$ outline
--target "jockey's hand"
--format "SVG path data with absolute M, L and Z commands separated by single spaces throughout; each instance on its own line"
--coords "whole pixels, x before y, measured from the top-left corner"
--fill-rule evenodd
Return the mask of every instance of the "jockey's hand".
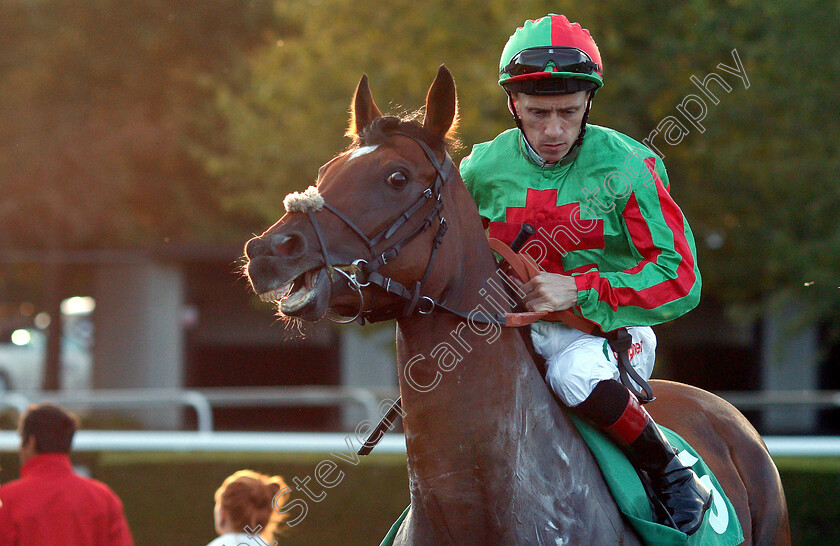
M 564 310 L 576 305 L 578 299 L 576 283 L 573 277 L 559 274 L 543 272 L 521 285 L 521 289 L 524 294 L 523 303 L 528 311 L 545 311 L 550 312 Z

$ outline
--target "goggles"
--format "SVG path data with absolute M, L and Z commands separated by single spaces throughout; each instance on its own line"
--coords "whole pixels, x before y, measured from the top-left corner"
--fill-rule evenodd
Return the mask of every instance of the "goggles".
M 509 73 L 511 77 L 540 72 L 545 72 L 549 63 L 553 63 L 557 71 L 571 73 L 590 74 L 601 69 L 598 64 L 593 62 L 585 52 L 573 47 L 553 47 L 547 46 L 529 48 L 521 51 L 514 55 L 509 64 L 503 68 L 503 72 Z

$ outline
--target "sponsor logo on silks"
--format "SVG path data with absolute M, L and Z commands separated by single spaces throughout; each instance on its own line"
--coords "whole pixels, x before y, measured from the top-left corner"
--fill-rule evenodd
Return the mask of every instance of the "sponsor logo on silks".
M 633 343 L 628 351 L 629 357 L 631 363 L 634 357 L 634 356 L 642 353 L 644 340 L 640 340 L 636 343 Z M 618 359 L 618 355 L 615 351 L 613 353 L 617 361 Z

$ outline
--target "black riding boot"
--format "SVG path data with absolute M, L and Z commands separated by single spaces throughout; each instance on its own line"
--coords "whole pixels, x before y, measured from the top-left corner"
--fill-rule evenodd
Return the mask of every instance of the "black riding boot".
M 658 523 L 672 527 L 689 535 L 697 531 L 711 502 L 711 491 L 702 484 L 694 471 L 679 460 L 676 449 L 671 445 L 636 398 L 619 381 L 607 380 L 598 384 L 591 395 L 575 409 L 607 432 L 625 453 L 638 472 L 648 490 Z
M 673 527 L 689 535 L 697 531 L 701 524 L 706 510 L 711 505 L 711 492 L 699 479 L 695 472 L 679 460 L 676 449 L 669 443 L 652 419 L 649 418 L 640 435 L 630 445 L 622 447 L 633 465 L 647 477 L 647 484 L 661 504 L 653 502 L 660 523 Z

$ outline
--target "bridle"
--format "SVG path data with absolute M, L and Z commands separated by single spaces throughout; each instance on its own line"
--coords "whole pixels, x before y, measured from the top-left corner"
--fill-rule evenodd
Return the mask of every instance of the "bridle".
M 343 276 L 351 289 L 355 290 L 361 302 L 355 317 L 350 318 L 331 316 L 326 317 L 338 323 L 361 322 L 376 322 L 401 316 L 406 317 L 417 311 L 422 314 L 430 314 L 438 308 L 463 316 L 461 312 L 454 312 L 432 298 L 422 295 L 422 289 L 430 275 L 437 251 L 447 230 L 446 218 L 441 214 L 443 207 L 442 189 L 452 172 L 454 165 L 450 156 L 446 152 L 441 163 L 429 145 L 415 136 L 401 131 L 389 131 L 389 136 L 401 135 L 410 139 L 418 144 L 436 171 L 434 182 L 421 193 L 416 200 L 387 226 L 369 238 L 347 215 L 325 201 L 322 206 L 336 216 L 364 242 L 369 252 L 369 257 L 356 259 L 348 266 L 334 266 L 315 213 L 311 208 L 306 211 L 319 243 L 326 267 L 333 282 L 335 273 Z M 435 218 L 438 217 L 437 228 L 423 277 L 410 289 L 380 273 L 378 269 L 397 258 L 404 246 L 433 226 Z M 390 295 L 395 296 L 405 302 L 398 308 L 389 307 L 374 312 L 372 302 L 367 310 L 361 288 L 375 284 Z M 422 209 L 430 200 L 434 204 L 419 225 L 409 233 L 380 252 L 374 250 L 376 246 L 394 236 L 399 229 Z
M 433 150 L 425 142 L 406 132 L 395 130 L 388 132 L 389 136 L 399 135 L 411 139 L 421 148 L 436 171 L 435 180 L 416 200 L 387 226 L 371 237 L 367 236 L 354 222 L 338 209 L 324 201 L 321 209 L 326 209 L 336 216 L 364 242 L 368 249 L 370 257 L 353 260 L 349 266 L 334 266 L 314 210 L 308 208 L 306 212 L 317 237 L 326 268 L 329 273 L 331 281 L 335 280 L 334 273 L 341 275 L 358 296 L 360 304 L 354 317 L 340 317 L 327 315 L 328 319 L 341 324 L 357 321 L 361 324 L 376 322 L 409 316 L 415 312 L 427 315 L 439 310 L 476 324 L 492 324 L 504 327 L 516 325 L 510 322 L 511 313 L 489 312 L 479 308 L 466 312 L 453 309 L 427 295 L 422 295 L 423 287 L 430 275 L 437 251 L 447 230 L 446 218 L 440 213 L 443 207 L 442 189 L 452 172 L 454 165 L 450 156 L 445 151 L 443 162 L 439 161 Z M 411 289 L 377 271 L 382 266 L 395 260 L 403 247 L 422 233 L 431 228 L 436 215 L 439 219 L 437 232 L 433 240 L 424 275 Z M 423 221 L 410 233 L 380 252 L 374 250 L 375 246 L 391 237 L 431 199 L 434 204 Z M 373 301 L 375 292 L 371 292 L 371 301 L 367 309 L 361 288 L 372 285 L 378 286 L 387 294 L 402 300 L 402 305 L 390 306 L 374 311 Z
M 357 292 L 360 302 L 356 316 L 349 318 L 327 317 L 335 322 L 346 323 L 357 321 L 361 324 L 408 316 L 416 311 L 421 314 L 430 314 L 438 309 L 475 323 L 489 323 L 508 327 L 505 313 L 490 313 L 474 310 L 469 313 L 454 310 L 428 296 L 421 295 L 424 283 L 428 280 L 437 251 L 447 230 L 446 218 L 440 213 L 443 207 L 442 189 L 452 172 L 453 162 L 449 154 L 445 153 L 443 162 L 439 161 L 433 151 L 426 143 L 412 135 L 394 130 L 390 135 L 401 135 L 409 138 L 419 145 L 436 171 L 435 180 L 414 202 L 385 228 L 372 237 L 368 237 L 353 221 L 335 207 L 324 201 L 323 206 L 337 217 L 357 235 L 366 245 L 370 254 L 370 259 L 356 259 L 349 267 L 333 266 L 314 211 L 310 208 L 306 211 L 320 245 L 326 267 L 333 281 L 333 272 L 337 272 L 345 278 L 349 286 Z M 423 277 L 410 290 L 398 282 L 379 273 L 377 269 L 395 259 L 403 246 L 430 228 L 436 216 L 440 219 Z M 619 356 L 620 379 L 643 404 L 655 399 L 649 386 L 630 365 L 628 353 L 632 340 L 626 329 L 622 328 L 608 334 L 600 333 L 609 343 Z M 404 301 L 401 309 L 388 308 L 384 311 L 374 313 L 371 300 L 371 309 L 366 309 L 362 288 L 373 284 Z M 391 237 L 430 200 L 434 200 L 434 204 L 422 223 L 403 238 L 395 242 L 378 254 L 374 250 L 375 246 Z M 382 433 L 402 410 L 399 398 L 358 451 L 359 455 L 367 455 L 378 442 Z M 633 381 L 642 388 L 642 393 L 633 385 Z

